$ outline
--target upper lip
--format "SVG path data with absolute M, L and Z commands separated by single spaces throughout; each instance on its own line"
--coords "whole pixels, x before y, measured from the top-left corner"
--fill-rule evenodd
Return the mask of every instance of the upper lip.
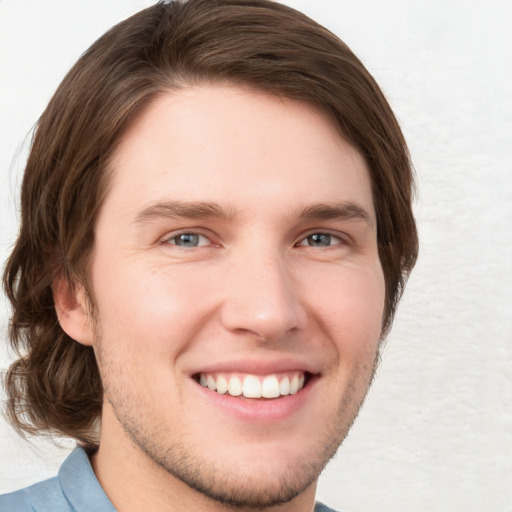
M 269 375 L 282 372 L 299 371 L 312 374 L 320 374 L 319 368 L 310 362 L 295 358 L 282 358 L 275 360 L 252 359 L 248 357 L 247 358 L 225 361 L 214 362 L 197 368 L 190 372 L 190 376 L 197 375 L 203 373 L 242 373 L 256 375 Z

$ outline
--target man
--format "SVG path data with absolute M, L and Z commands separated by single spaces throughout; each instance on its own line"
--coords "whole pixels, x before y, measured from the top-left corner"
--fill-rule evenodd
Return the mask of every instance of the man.
M 5 269 L 4 286 L 13 306 L 11 342 L 28 353 L 12 365 L 6 379 L 9 418 L 18 429 L 28 432 L 57 432 L 79 440 L 79 446 L 65 461 L 56 478 L 0 498 L 2 510 L 191 510 L 204 511 L 244 510 L 311 511 L 314 507 L 317 477 L 345 437 L 363 401 L 374 374 L 380 342 L 389 330 L 396 306 L 417 254 L 417 236 L 411 209 L 412 175 L 406 145 L 394 116 L 376 83 L 349 49 L 332 34 L 295 10 L 264 0 L 161 2 L 116 26 L 93 45 L 66 76 L 39 122 L 22 184 L 22 223 L 18 240 Z

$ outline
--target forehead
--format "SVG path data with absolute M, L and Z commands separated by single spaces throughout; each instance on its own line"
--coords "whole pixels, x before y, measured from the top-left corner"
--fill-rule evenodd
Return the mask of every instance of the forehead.
M 146 202 L 162 198 L 184 201 L 226 201 L 238 208 L 268 201 L 275 204 L 308 203 L 346 199 L 363 203 L 373 213 L 370 177 L 366 163 L 360 153 L 344 140 L 328 117 L 307 104 L 255 91 L 228 86 L 212 85 L 179 89 L 163 93 L 154 99 L 139 116 L 125 134 L 114 156 L 111 166 L 113 180 L 109 195 L 142 208 Z

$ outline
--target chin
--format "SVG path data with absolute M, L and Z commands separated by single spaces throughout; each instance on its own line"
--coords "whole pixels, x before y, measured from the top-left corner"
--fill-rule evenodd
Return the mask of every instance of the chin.
M 274 464 L 276 457 L 270 457 L 266 460 L 246 460 L 241 464 L 237 462 L 209 462 L 194 460 L 194 455 L 174 453 L 172 457 L 153 459 L 153 461 L 163 468 L 168 474 L 182 482 L 205 497 L 224 505 L 236 508 L 260 509 L 279 505 L 291 502 L 300 495 L 309 487 L 314 488 L 321 471 L 332 455 L 328 456 L 327 461 L 313 460 L 305 458 L 293 463 L 287 463 L 281 459 L 279 464 Z
M 302 436 L 302 443 L 285 442 L 251 442 L 243 448 L 244 440 L 235 441 L 224 447 L 216 442 L 218 453 L 212 453 L 212 440 L 209 446 L 195 446 L 191 443 L 180 444 L 165 442 L 163 437 L 158 438 L 138 435 L 136 431 L 125 429 L 132 441 L 150 460 L 149 462 L 158 466 L 175 482 L 179 481 L 203 496 L 220 504 L 235 508 L 260 509 L 280 505 L 291 502 L 311 487 L 313 497 L 318 478 L 328 461 L 333 457 L 346 434 L 347 429 L 338 425 L 338 432 L 325 431 L 320 435 L 317 430 L 318 440 L 308 446 Z

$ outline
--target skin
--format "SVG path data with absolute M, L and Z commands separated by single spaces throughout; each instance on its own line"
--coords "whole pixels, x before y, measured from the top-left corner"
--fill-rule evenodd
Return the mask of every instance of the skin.
M 369 173 L 363 157 L 341 137 L 326 117 L 307 105 L 257 92 L 218 85 L 179 89 L 162 94 L 143 112 L 125 135 L 112 162 L 112 182 L 97 222 L 91 274 L 96 309 L 94 322 L 90 322 L 82 288 L 73 292 L 63 282 L 54 289 L 61 325 L 72 338 L 95 349 L 105 390 L 100 448 L 92 460 L 97 477 L 116 508 L 122 512 L 190 509 L 200 511 L 247 510 L 312 511 L 318 476 L 347 433 L 363 401 L 374 372 L 381 332 L 385 288 L 376 239 L 376 224 Z M 297 395 L 269 400 L 248 399 L 222 396 L 199 385 L 197 374 L 212 369 L 266 375 L 283 368 L 308 371 L 307 385 Z M 183 233 L 199 234 L 188 247 L 179 245 Z

